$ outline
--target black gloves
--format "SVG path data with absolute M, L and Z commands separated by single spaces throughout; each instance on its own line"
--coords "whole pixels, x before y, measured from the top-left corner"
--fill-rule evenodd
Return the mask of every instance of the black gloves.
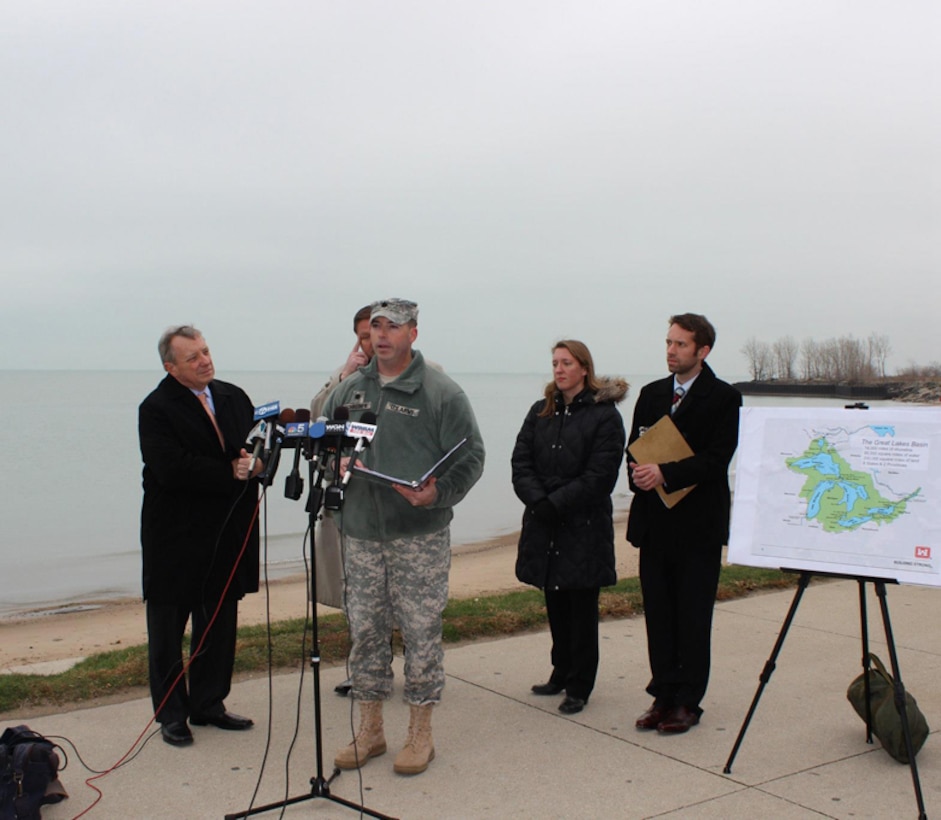
M 557 526 L 560 522 L 560 517 L 556 509 L 552 503 L 548 498 L 544 498 L 532 505 L 531 513 L 539 522 L 548 526 Z

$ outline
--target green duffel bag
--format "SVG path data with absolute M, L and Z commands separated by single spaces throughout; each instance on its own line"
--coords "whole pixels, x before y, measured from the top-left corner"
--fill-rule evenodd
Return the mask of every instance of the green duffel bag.
M 869 676 L 872 732 L 880 741 L 884 749 L 896 760 L 905 764 L 909 763 L 901 717 L 896 707 L 894 696 L 895 681 L 882 662 L 873 652 L 868 655 L 871 668 L 866 672 Z M 916 755 L 926 741 L 929 731 L 927 722 L 914 697 L 906 689 L 905 698 L 905 708 L 911 736 L 913 753 Z M 861 720 L 866 721 L 865 696 L 865 677 L 861 672 L 848 687 L 847 697 Z

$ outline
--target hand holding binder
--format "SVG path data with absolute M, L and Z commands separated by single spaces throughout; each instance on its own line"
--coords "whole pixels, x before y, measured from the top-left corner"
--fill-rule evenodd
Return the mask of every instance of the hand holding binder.
M 664 415 L 659 421 L 645 431 L 642 436 L 628 446 L 628 452 L 637 463 L 648 463 L 659 464 L 677 461 L 691 457 L 694 453 L 668 414 Z M 671 508 L 696 487 L 696 484 L 668 493 L 662 485 L 655 488 L 665 506 Z

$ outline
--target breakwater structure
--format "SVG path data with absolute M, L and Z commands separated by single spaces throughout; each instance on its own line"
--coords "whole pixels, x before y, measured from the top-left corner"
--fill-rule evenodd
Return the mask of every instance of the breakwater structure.
M 853 401 L 876 400 L 892 400 L 918 403 L 935 404 L 941 401 L 941 381 L 888 381 L 873 383 L 828 383 L 812 381 L 793 381 L 770 380 L 738 382 L 733 385 L 744 395 L 834 398 Z

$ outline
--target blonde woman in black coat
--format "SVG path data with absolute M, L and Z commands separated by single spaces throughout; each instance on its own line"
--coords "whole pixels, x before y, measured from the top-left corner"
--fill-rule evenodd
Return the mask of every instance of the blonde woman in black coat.
M 552 350 L 553 380 L 546 385 L 544 398 L 531 406 L 517 438 L 511 460 L 514 491 L 525 506 L 516 567 L 517 579 L 544 590 L 552 640 L 552 672 L 547 683 L 533 685 L 532 690 L 537 695 L 567 694 L 558 709 L 565 714 L 579 713 L 587 703 L 594 686 L 598 662 L 598 606 L 600 587 L 616 584 L 611 494 L 616 484 L 625 446 L 624 424 L 616 405 L 627 395 L 628 383 L 620 378 L 597 378 L 590 352 L 580 340 L 562 340 Z

